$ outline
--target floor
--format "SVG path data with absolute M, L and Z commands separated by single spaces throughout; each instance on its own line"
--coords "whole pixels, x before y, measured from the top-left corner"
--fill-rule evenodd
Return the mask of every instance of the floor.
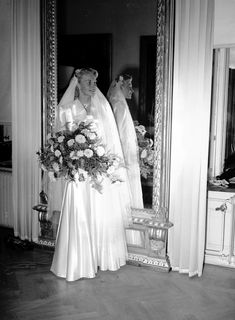
M 0 230 L 0 320 L 7 320 L 19 319 L 26 320 L 107 320 L 213 320 L 235 320 L 235 270 L 210 265 L 206 265 L 201 278 L 196 277 L 192 278 L 172 271 L 168 273 L 150 270 L 142 267 L 127 265 L 116 272 L 99 272 L 95 279 L 86 279 L 69 283 L 54 276 L 49 270 L 53 252 L 28 246 L 14 245 L 7 240 L 6 231 Z

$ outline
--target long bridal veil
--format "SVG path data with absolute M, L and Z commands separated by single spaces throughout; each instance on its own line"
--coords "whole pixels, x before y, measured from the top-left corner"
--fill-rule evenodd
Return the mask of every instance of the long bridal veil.
M 125 97 L 121 89 L 121 83 L 115 79 L 111 84 L 107 94 L 107 97 L 112 107 L 116 122 L 122 147 L 123 154 L 129 180 L 131 188 L 132 198 L 132 207 L 143 209 L 143 197 L 142 192 L 140 172 L 139 161 L 139 152 L 136 133 L 132 117 Z

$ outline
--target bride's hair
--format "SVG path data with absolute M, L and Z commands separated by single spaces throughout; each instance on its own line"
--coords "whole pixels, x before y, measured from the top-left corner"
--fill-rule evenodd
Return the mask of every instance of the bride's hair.
M 78 80 L 79 83 L 83 75 L 87 74 L 91 74 L 95 76 L 96 77 L 98 77 L 98 73 L 97 70 L 96 70 L 92 68 L 83 68 L 75 70 L 75 75 Z
M 124 81 L 133 79 L 132 78 L 132 76 L 128 74 L 119 74 L 115 79 L 117 82 L 121 80 Z

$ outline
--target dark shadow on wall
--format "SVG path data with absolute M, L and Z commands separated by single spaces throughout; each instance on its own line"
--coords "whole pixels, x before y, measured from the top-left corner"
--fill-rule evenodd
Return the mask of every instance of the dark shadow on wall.
M 112 67 L 112 34 L 78 34 L 74 35 L 58 35 L 58 66 L 67 66 L 75 68 L 73 69 L 86 68 L 92 68 L 97 70 L 99 75 L 97 81 L 98 86 L 102 93 L 106 94 L 107 90 L 111 81 Z M 58 73 L 60 77 L 58 77 L 58 87 L 60 90 L 58 93 L 58 99 L 62 96 L 68 84 L 62 86 L 61 83 L 64 79 L 62 75 Z M 64 77 L 67 79 L 65 74 Z
M 148 127 L 154 126 L 154 120 L 155 98 L 156 74 L 156 36 L 152 35 L 148 36 L 140 36 L 140 63 L 139 92 L 139 113 L 138 117 L 142 120 L 142 124 Z

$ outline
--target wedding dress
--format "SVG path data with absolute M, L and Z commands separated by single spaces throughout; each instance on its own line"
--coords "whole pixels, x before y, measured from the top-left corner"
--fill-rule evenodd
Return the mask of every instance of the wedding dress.
M 143 196 L 142 192 L 140 172 L 139 161 L 139 156 L 137 138 L 133 121 L 128 105 L 120 87 L 120 85 L 115 79 L 111 84 L 107 94 L 108 99 L 112 107 L 118 129 L 121 142 L 124 159 L 127 170 L 129 181 L 131 187 L 132 201 L 132 208 L 143 208 Z
M 132 208 L 144 209 L 140 172 L 139 161 L 139 155 L 137 138 L 133 121 L 126 99 L 122 91 L 120 86 L 120 82 L 114 80 L 111 84 L 107 94 L 107 97 L 112 107 L 118 129 L 119 134 L 121 142 L 125 165 L 127 169 L 128 178 L 131 190 L 131 204 Z M 128 245 L 143 246 L 143 241 L 141 233 L 135 230 L 127 229 L 126 232 L 126 237 Z
M 122 168 L 119 173 L 124 182 L 111 184 L 108 178 L 104 178 L 102 194 L 92 187 L 88 180 L 81 182 L 77 179 L 74 181 L 67 181 L 65 185 L 59 224 L 57 233 L 55 250 L 51 267 L 51 271 L 58 276 L 64 278 L 68 281 L 73 281 L 82 278 L 94 278 L 99 267 L 102 270 L 117 270 L 126 263 L 127 257 L 127 247 L 126 242 L 125 227 L 131 223 L 130 199 L 130 190 L 126 173 L 126 169 Z M 97 123 L 98 131 L 107 149 L 111 152 L 122 156 L 121 146 L 115 121 L 109 104 L 101 92 L 97 89 L 95 96 L 91 98 L 91 115 Z M 73 78 L 61 104 L 59 106 L 57 112 L 57 119 L 56 130 L 62 130 L 68 118 L 75 122 L 84 120 L 86 116 L 85 110 L 79 100 L 72 101 L 76 80 L 77 79 Z

